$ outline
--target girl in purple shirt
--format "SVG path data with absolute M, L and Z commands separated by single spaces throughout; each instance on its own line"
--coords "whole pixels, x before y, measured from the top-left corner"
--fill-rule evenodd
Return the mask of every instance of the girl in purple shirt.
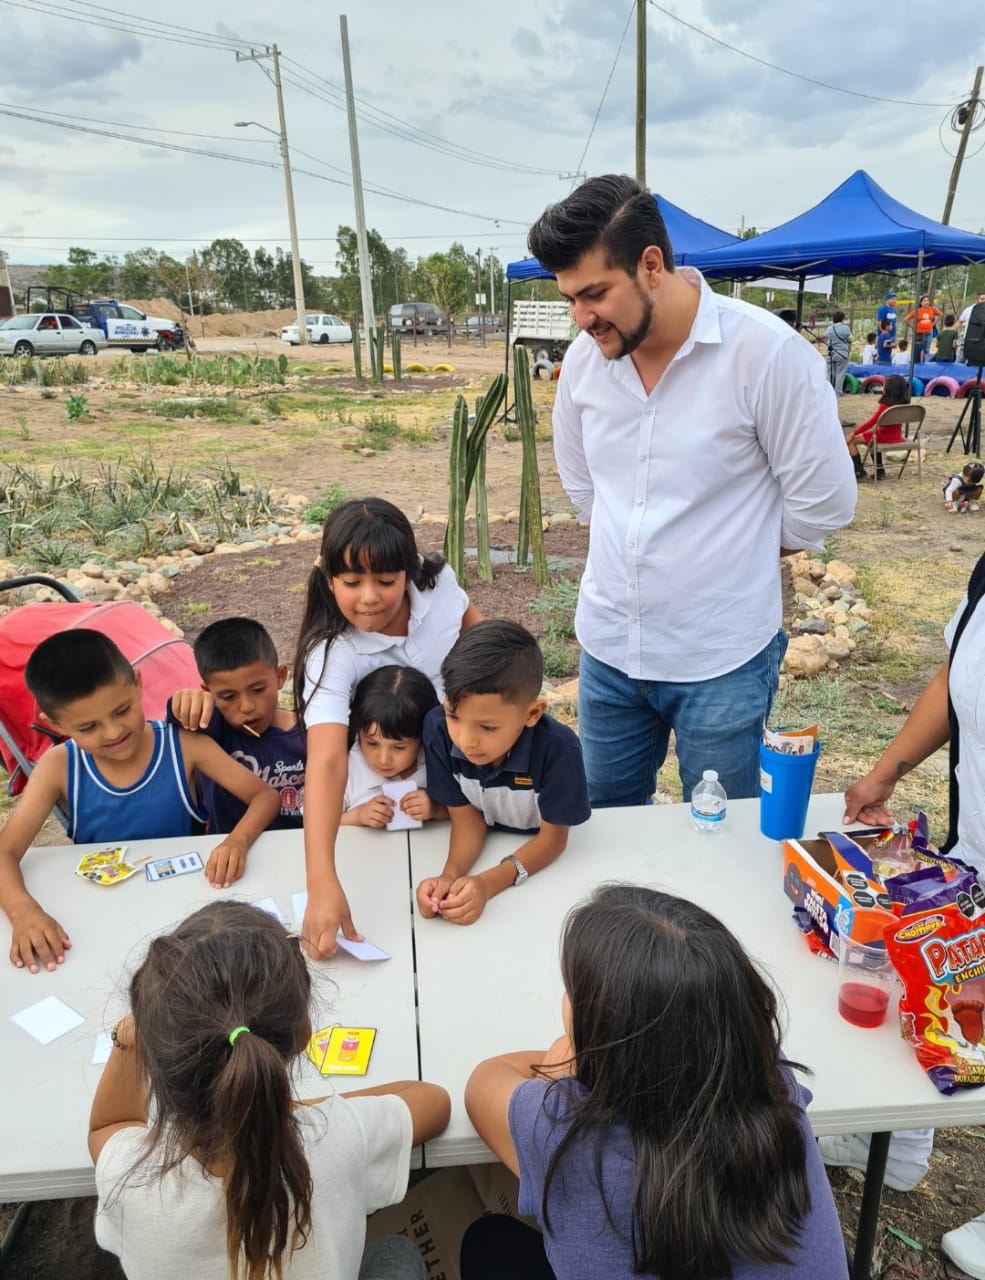
M 474 1070 L 465 1092 L 469 1115 L 486 1144 L 520 1177 L 519 1213 L 535 1217 L 544 1235 L 514 1219 L 492 1215 L 472 1224 L 462 1245 L 462 1280 L 505 1275 L 564 1280 L 626 1280 L 639 1275 L 715 1280 L 846 1280 L 847 1262 L 835 1205 L 803 1108 L 810 1095 L 798 1086 L 780 1050 L 776 995 L 723 923 L 695 904 L 640 885 L 605 885 L 569 915 L 561 942 L 565 1034 L 545 1053 L 513 1053 L 485 1061 Z

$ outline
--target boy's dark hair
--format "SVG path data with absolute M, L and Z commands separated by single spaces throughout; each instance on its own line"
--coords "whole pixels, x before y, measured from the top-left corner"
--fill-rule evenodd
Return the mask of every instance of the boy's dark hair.
M 877 333 L 873 331 L 866 334 L 866 343 L 869 344 L 873 342 L 877 339 Z
M 247 617 L 234 617 L 217 621 L 205 627 L 194 642 L 194 655 L 200 676 L 205 682 L 217 671 L 231 671 L 259 662 L 274 667 L 278 666 L 278 656 L 270 635 L 261 623 Z
M 911 396 L 909 383 L 905 375 L 893 374 L 886 377 L 880 402 L 884 406 L 904 405 L 910 403 Z
M 439 704 L 431 679 L 415 668 L 389 664 L 370 673 L 357 684 L 350 710 L 349 731 L 349 746 L 353 746 L 359 731 L 375 725 L 383 737 L 391 739 L 421 739 L 423 721 L 428 712 Z
M 568 915 L 561 938 L 561 972 L 570 1003 L 576 1092 L 562 1076 L 549 1087 L 560 1092 L 566 1132 L 547 1163 L 542 1204 L 544 1227 L 550 1231 L 549 1203 L 561 1196 L 571 1162 L 593 1154 L 596 1180 L 602 1180 L 602 1150 L 614 1123 L 626 1127 L 633 1144 L 635 1170 L 631 1210 L 633 1272 L 707 1280 L 732 1275 L 735 1263 L 781 1264 L 797 1246 L 800 1227 L 811 1206 L 804 1131 L 790 1068 L 781 1055 L 777 997 L 733 934 L 714 916 L 692 902 L 635 884 L 604 885 Z
M 68 704 L 91 695 L 101 688 L 119 681 L 134 683 L 134 670 L 116 644 L 101 632 L 87 628 L 77 628 L 56 633 L 40 643 L 33 651 L 25 667 L 24 676 L 25 683 L 44 714 L 56 720 L 59 711 Z
M 619 268 L 634 277 L 644 249 L 655 244 L 661 251 L 667 273 L 674 271 L 673 251 L 664 221 L 652 194 L 645 186 L 629 176 L 611 174 L 589 179 L 565 199 L 548 207 L 528 233 L 528 247 L 544 267 L 554 273 L 571 268 L 586 253 L 596 248 L 603 249 L 607 266 Z
M 504 701 L 518 705 L 536 698 L 540 692 L 543 680 L 543 658 L 537 641 L 526 628 L 512 621 L 496 619 L 482 621 L 469 628 L 456 642 L 442 664 L 441 673 L 448 705 L 454 711 L 463 697 L 478 694 L 498 694 Z
M 885 319 L 880 322 L 880 331 L 887 331 L 891 330 L 892 326 L 890 320 Z
M 434 589 L 444 562 L 439 554 L 420 556 L 412 526 L 402 511 L 384 498 L 349 499 L 330 513 L 324 524 L 319 556 L 308 577 L 306 596 L 294 666 L 293 681 L 294 704 L 303 730 L 306 700 L 305 669 L 308 658 L 319 643 L 325 643 L 325 662 L 332 642 L 348 625 L 337 604 L 329 585 L 332 578 L 352 570 L 377 574 L 405 572 L 409 581 L 421 591 Z
M 898 347 L 900 352 L 905 351 L 908 347 L 909 343 L 907 338 L 901 338 L 898 343 Z
M 152 1161 L 153 1176 L 162 1176 L 193 1156 L 207 1168 L 222 1163 L 227 1245 L 231 1273 L 252 1280 L 279 1274 L 283 1253 L 303 1246 L 310 1230 L 312 1181 L 293 1104 L 292 1069 L 309 1035 L 310 975 L 299 946 L 269 914 L 247 903 L 215 902 L 191 915 L 169 934 L 155 938 L 129 986 L 139 1065 L 144 1069 L 151 1097 L 153 1117 L 142 1162 Z M 242 1027 L 242 1031 L 230 1043 L 230 1033 Z
M 953 325 L 955 322 L 955 318 L 954 314 L 949 313 L 944 316 L 944 326 L 947 327 Z
M 845 313 L 841 310 L 835 310 L 832 316 L 832 323 L 839 323 L 845 320 Z
M 976 486 L 980 484 L 985 474 L 985 466 L 980 462 L 973 462 L 966 465 L 963 469 L 963 477 L 967 479 L 970 484 Z

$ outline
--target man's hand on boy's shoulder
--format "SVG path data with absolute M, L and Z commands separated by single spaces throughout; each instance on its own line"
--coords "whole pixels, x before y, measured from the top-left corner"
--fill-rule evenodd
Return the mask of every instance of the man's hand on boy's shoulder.
M 211 721 L 214 705 L 214 698 L 206 689 L 180 689 L 170 698 L 169 709 L 172 718 L 183 728 L 192 732 L 206 729 Z
M 215 888 L 228 888 L 243 875 L 246 867 L 246 861 L 249 846 L 245 840 L 228 835 L 225 840 L 214 848 L 205 869 L 205 876 Z
M 64 963 L 64 952 L 71 948 L 71 941 L 62 926 L 31 898 L 23 907 L 13 909 L 10 914 L 12 937 L 10 956 L 11 962 L 18 968 L 27 968 L 33 973 L 39 973 L 41 964 L 49 972 L 54 972 L 58 964 Z

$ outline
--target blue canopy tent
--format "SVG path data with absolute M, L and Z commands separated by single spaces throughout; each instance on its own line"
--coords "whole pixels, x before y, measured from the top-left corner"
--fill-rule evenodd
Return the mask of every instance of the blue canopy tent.
M 676 265 L 692 265 L 695 255 L 742 242 L 735 236 L 695 217 L 663 197 L 655 194 L 654 199 L 665 223 L 673 250 Z M 528 258 L 508 264 L 506 270 L 507 286 L 506 348 L 505 369 L 509 373 L 510 332 L 512 320 L 511 287 L 513 282 L 556 278 L 535 258 Z

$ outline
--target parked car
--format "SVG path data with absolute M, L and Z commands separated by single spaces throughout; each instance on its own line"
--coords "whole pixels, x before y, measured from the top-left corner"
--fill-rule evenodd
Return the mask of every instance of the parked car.
M 325 345 L 332 343 L 348 343 L 352 341 L 352 329 L 339 316 L 327 314 L 306 315 L 305 321 L 309 343 Z M 299 345 L 298 325 L 296 323 L 281 328 L 280 335 L 281 339 L 293 345 Z
M 448 326 L 447 319 L 434 304 L 419 302 L 395 303 L 390 309 L 388 315 L 389 328 L 393 331 L 410 334 L 415 332 L 421 334 L 447 332 Z
M 0 354 L 19 356 L 62 354 L 94 355 L 109 344 L 101 329 L 83 324 L 69 314 L 48 312 L 16 316 L 0 324 Z
M 491 333 L 502 331 L 502 322 L 499 316 L 489 313 L 478 315 L 470 315 L 460 322 L 456 322 L 457 331 L 467 337 L 479 337 L 484 329 L 488 337 Z

